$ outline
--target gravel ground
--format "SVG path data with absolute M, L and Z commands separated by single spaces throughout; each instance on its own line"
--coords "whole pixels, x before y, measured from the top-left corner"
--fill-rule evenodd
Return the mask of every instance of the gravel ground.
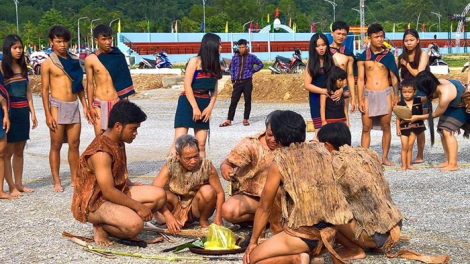
M 73 190 L 70 186 L 70 176 L 66 157 L 67 145 L 63 146 L 60 175 L 66 190 L 62 193 L 53 193 L 48 161 L 49 138 L 40 97 L 34 96 L 35 104 L 40 126 L 31 133 L 31 139 L 28 143 L 25 152 L 24 180 L 27 186 L 34 188 L 35 192 L 12 201 L 0 200 L 1 214 L 0 221 L 2 230 L 0 237 L 0 263 L 147 263 L 154 262 L 165 263 L 169 261 L 149 260 L 120 256 L 112 261 L 83 251 L 79 246 L 61 237 L 62 230 L 84 236 L 92 236 L 92 226 L 88 224 L 81 224 L 74 219 L 70 211 L 70 206 Z M 426 163 L 416 171 L 399 172 L 396 167 L 387 168 L 385 174 L 389 181 L 394 201 L 406 216 L 403 225 L 403 234 L 411 236 L 411 241 L 398 244 L 398 248 L 407 248 L 428 254 L 449 254 L 453 263 L 470 263 L 470 241 L 468 235 L 470 231 L 469 210 L 470 206 L 469 175 L 469 141 L 459 137 L 460 148 L 459 159 L 461 167 L 460 171 L 443 173 L 428 166 L 442 161 L 444 157 L 439 139 L 433 148 L 428 144 L 425 150 Z M 137 139 L 127 147 L 129 172 L 132 180 L 150 184 L 163 162 L 173 138 L 173 121 L 176 104 L 174 98 L 177 91 L 161 89 L 147 92 L 132 100 L 141 106 L 150 118 L 141 125 Z M 252 134 L 263 129 L 265 116 L 274 109 L 289 109 L 299 112 L 307 119 L 309 115 L 308 104 L 271 104 L 254 102 L 252 110 L 251 126 L 246 127 L 241 124 L 243 104 L 239 105 L 235 121 L 231 127 L 221 128 L 217 125 L 225 120 L 229 105 L 229 101 L 218 101 L 213 112 L 211 136 L 208 156 L 217 168 L 231 148 L 244 136 Z M 165 242 L 142 249 L 118 245 L 114 245 L 109 249 L 129 252 L 149 254 L 160 254 L 160 250 L 175 245 Z M 409 261 L 387 258 L 379 254 L 367 256 L 364 260 L 354 261 L 354 263 L 413 263 Z M 353 143 L 354 147 L 360 144 L 361 117 L 356 113 L 351 116 Z M 85 149 L 93 137 L 92 127 L 83 122 L 81 151 Z M 399 163 L 400 155 L 400 139 L 393 135 L 390 157 L 393 162 Z M 373 132 L 371 148 L 380 152 L 380 133 Z M 196 256 L 187 251 L 179 256 Z M 238 263 L 241 261 L 220 261 L 220 263 Z M 151 238 L 153 233 L 144 233 L 144 237 Z M 188 240 L 177 238 L 177 244 Z M 314 133 L 309 133 L 306 138 L 312 138 Z M 392 122 L 392 131 L 396 130 Z M 328 257 L 325 263 L 331 263 Z

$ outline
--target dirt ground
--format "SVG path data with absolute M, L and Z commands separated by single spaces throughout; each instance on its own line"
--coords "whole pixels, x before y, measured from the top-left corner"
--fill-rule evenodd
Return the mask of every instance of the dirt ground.
M 303 75 L 295 74 L 272 75 L 269 71 L 264 70 L 253 75 L 253 89 L 252 100 L 260 102 L 289 102 L 293 103 L 300 102 L 308 102 L 308 93 L 303 87 Z M 168 75 L 136 74 L 132 76 L 135 88 L 137 93 L 149 90 L 162 88 L 162 79 Z M 435 75 L 439 78 L 456 79 L 466 82 L 467 76 L 467 72 L 461 74 L 460 69 L 451 69 L 451 73 L 447 75 Z M 30 82 L 34 93 L 40 93 L 41 89 L 41 83 L 40 76 L 30 76 Z M 230 98 L 233 88 L 230 80 L 225 83 L 224 88 L 218 95 L 223 99 Z
M 163 87 L 162 80 L 164 77 L 171 76 L 175 75 L 155 74 L 133 74 L 132 77 L 135 89 L 137 93 L 148 90 L 157 89 Z M 36 75 L 30 75 L 29 77 L 32 90 L 33 93 L 41 93 L 41 80 L 40 76 Z M 86 88 L 86 77 L 84 76 L 83 84 Z

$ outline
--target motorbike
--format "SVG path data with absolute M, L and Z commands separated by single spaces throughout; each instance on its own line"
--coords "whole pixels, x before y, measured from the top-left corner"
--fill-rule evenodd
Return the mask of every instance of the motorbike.
M 153 60 L 145 58 L 141 58 L 138 68 L 141 69 L 151 69 L 155 68 L 155 60 Z
M 158 68 L 172 68 L 172 65 L 170 61 L 169 60 L 168 56 L 166 52 L 165 52 L 162 51 L 155 54 L 156 57 L 155 62 L 155 67 Z
M 271 74 L 283 74 L 287 73 L 292 74 L 302 74 L 307 66 L 302 62 L 301 54 L 301 50 L 297 48 L 294 48 L 294 52 L 292 57 L 291 59 L 284 57 L 280 56 L 276 56 L 275 61 L 272 66 L 269 66 L 270 71 L 271 69 Z
M 433 43 L 428 46 L 429 61 L 428 64 L 431 68 L 431 72 L 441 74 L 446 74 L 450 73 L 449 67 L 447 62 L 445 62 L 442 58 L 442 56 L 439 51 L 439 48 L 436 43 Z
M 29 55 L 29 65 L 30 65 L 32 69 L 32 73 L 36 75 L 40 75 L 41 69 L 41 65 L 48 57 L 48 56 L 45 52 L 41 51 L 37 51 L 32 53 Z

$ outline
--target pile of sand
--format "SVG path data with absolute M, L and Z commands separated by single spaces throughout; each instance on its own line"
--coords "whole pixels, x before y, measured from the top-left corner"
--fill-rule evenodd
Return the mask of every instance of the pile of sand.
M 308 102 L 308 93 L 304 88 L 304 76 L 300 74 L 288 74 L 276 75 L 270 74 L 270 71 L 263 70 L 253 76 L 253 87 L 252 100 L 260 102 Z M 162 75 L 156 74 L 152 75 L 148 74 L 136 74 L 132 76 L 135 88 L 137 93 L 148 90 L 163 88 L 162 79 L 169 75 Z M 466 82 L 467 80 L 467 72 L 461 74 L 460 70 L 452 70 L 450 74 L 446 75 L 437 75 L 438 78 L 453 79 L 457 79 Z M 40 76 L 30 76 L 30 84 L 34 93 L 41 93 L 41 81 Z M 230 98 L 233 88 L 231 81 L 228 80 L 219 95 L 222 99 Z M 84 82 L 87 81 L 85 77 Z

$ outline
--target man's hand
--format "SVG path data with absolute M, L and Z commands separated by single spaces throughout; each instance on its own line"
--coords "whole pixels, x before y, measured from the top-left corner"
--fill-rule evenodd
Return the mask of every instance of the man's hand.
M 221 174 L 223 178 L 227 181 L 230 181 L 230 175 L 233 175 L 234 173 L 234 169 L 228 165 L 227 164 L 223 164 L 221 170 Z
M 88 115 L 89 115 L 88 119 L 89 123 L 94 124 L 92 125 L 96 125 L 96 123 L 99 118 L 98 114 L 97 113 L 95 108 L 91 107 L 92 108 L 88 109 Z
M 83 113 L 85 118 L 88 122 L 88 124 L 91 124 L 90 118 L 91 120 L 90 112 L 89 112 L 87 107 L 84 107 L 83 109 Z
M 358 108 L 359 111 L 364 114 L 365 112 L 365 103 L 363 101 L 359 101 Z
M 351 103 L 351 107 L 350 112 L 353 113 L 356 111 L 357 104 L 356 103 L 356 99 L 351 97 L 350 99 Z
M 249 264 L 250 262 L 250 255 L 253 250 L 257 247 L 257 244 L 253 243 L 250 242 L 250 243 L 247 248 L 244 255 L 243 259 L 243 263 L 245 264 Z
M 140 216 L 143 221 L 149 221 L 151 220 L 153 215 L 150 209 L 146 206 L 142 204 L 141 203 L 139 207 L 136 211 L 136 213 Z
M 223 226 L 223 224 L 222 217 L 214 217 L 214 223 L 219 226 Z
M 57 122 L 52 115 L 48 114 L 46 116 L 46 123 L 49 128 L 51 131 L 55 131 L 55 130 L 57 127 Z
M 397 130 L 396 134 L 397 132 L 397 136 L 401 136 L 401 129 L 398 125 L 396 129 Z
M 182 227 L 183 226 L 179 221 L 175 219 L 175 218 L 172 214 L 169 216 L 165 217 L 166 224 L 168 229 L 171 233 L 175 235 L 178 234 Z

